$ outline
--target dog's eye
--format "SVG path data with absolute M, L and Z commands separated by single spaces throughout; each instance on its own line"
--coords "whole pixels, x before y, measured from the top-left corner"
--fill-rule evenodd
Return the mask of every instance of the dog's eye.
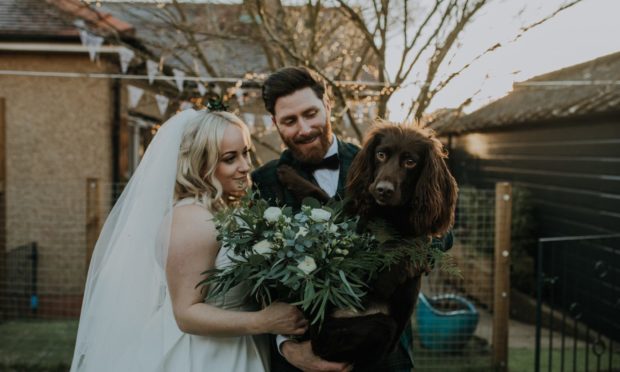
M 376 153 L 376 156 L 377 160 L 381 161 L 381 162 L 386 160 L 387 156 L 385 152 L 382 152 L 380 151 Z
M 417 163 L 412 159 L 406 159 L 404 162 L 404 167 L 410 169 L 415 167 Z

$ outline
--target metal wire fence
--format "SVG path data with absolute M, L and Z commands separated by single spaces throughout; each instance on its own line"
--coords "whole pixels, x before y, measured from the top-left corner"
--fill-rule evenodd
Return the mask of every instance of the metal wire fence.
M 478 371 L 491 369 L 492 365 L 491 342 L 492 338 L 492 317 L 490 313 L 493 305 L 493 263 L 494 257 L 495 191 L 461 187 L 453 232 L 455 238 L 453 247 L 449 252 L 455 260 L 461 273 L 458 277 L 435 270 L 424 279 L 413 322 L 414 332 L 414 358 L 416 370 L 467 370 Z
M 0 202 L 1 220 L 0 238 L 5 250 L 0 263 L 0 371 L 4 368 L 23 370 L 67 370 L 72 357 L 88 261 L 101 226 L 124 185 L 102 184 L 92 178 L 58 185 L 37 185 L 7 201 L 3 193 Z M 460 278 L 436 270 L 423 279 L 422 293 L 412 322 L 414 329 L 414 357 L 417 370 L 487 370 L 492 364 L 491 348 L 492 328 L 494 236 L 494 190 L 465 189 L 461 190 L 454 230 L 455 242 L 451 251 L 462 273 Z

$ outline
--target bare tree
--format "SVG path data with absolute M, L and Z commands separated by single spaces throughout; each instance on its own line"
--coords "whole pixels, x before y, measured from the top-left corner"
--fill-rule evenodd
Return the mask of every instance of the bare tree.
M 342 132 L 345 120 L 359 140 L 363 135 L 358 118 L 351 110 L 352 103 L 361 101 L 378 105 L 376 115 L 385 118 L 388 103 L 394 92 L 410 82 L 414 70 L 418 81 L 418 91 L 408 107 L 409 115 L 415 120 L 420 120 L 437 94 L 483 56 L 501 47 L 499 42 L 494 43 L 470 61 L 447 75 L 441 75 L 442 68 L 448 63 L 466 27 L 477 19 L 481 10 L 495 0 L 431 0 L 414 2 L 405 0 L 374 0 L 364 1 L 330 0 L 284 1 L 278 0 L 244 0 L 242 5 L 203 3 L 182 3 L 177 0 L 155 6 L 138 8 L 134 3 L 124 3 L 128 12 L 134 12 L 132 18 L 141 20 L 136 27 L 141 44 L 146 46 L 145 53 L 156 51 L 190 75 L 208 75 L 214 78 L 225 77 L 244 69 L 247 73 L 245 78 L 258 86 L 265 74 L 287 65 L 304 65 L 320 74 L 328 83 L 334 99 L 335 131 Z M 567 0 L 551 13 L 522 28 L 515 36 L 515 40 L 528 31 L 583 0 Z M 388 67 L 388 44 L 400 39 L 398 64 L 395 69 Z
M 408 117 L 412 115 L 414 120 L 419 121 L 435 96 L 456 77 L 485 55 L 502 46 L 499 42 L 494 43 L 470 61 L 446 76 L 440 79 L 438 74 L 467 26 L 475 20 L 481 9 L 490 4 L 493 0 L 435 0 L 424 2 L 412 2 L 404 0 L 372 0 L 366 8 L 351 6 L 360 2 L 336 0 L 340 10 L 349 17 L 363 34 L 375 55 L 378 73 L 377 78 L 386 87 L 379 99 L 379 116 L 385 115 L 387 103 L 394 92 L 407 82 L 413 71 L 422 71 L 417 95 L 410 104 Z M 387 46 L 395 32 L 400 34 L 403 40 L 397 71 L 390 76 L 386 67 L 387 57 Z M 583 0 L 570 0 L 561 5 L 551 13 L 521 28 L 513 40 L 520 38 L 524 33 L 545 22 L 564 10 Z

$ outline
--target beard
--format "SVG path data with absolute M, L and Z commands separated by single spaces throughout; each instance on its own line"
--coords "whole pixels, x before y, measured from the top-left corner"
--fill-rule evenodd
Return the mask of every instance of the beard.
M 309 134 L 302 136 L 298 136 L 292 139 L 281 138 L 285 144 L 292 152 L 295 158 L 301 162 L 313 164 L 319 163 L 324 157 L 331 145 L 332 133 L 331 124 L 328 122 L 323 128 L 317 129 Z M 305 146 L 304 143 L 315 138 L 316 136 L 319 142 L 312 143 L 312 146 Z

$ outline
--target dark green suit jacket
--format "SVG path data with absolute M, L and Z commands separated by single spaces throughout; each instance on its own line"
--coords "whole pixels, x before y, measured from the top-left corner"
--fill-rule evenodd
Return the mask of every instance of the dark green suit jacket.
M 280 158 L 269 162 L 257 169 L 252 174 L 252 180 L 255 188 L 259 190 L 261 198 L 269 201 L 271 205 L 275 205 L 280 206 L 285 205 L 290 206 L 295 210 L 300 209 L 300 204 L 288 189 L 283 186 L 278 179 L 277 174 L 277 167 L 284 164 L 291 166 L 300 175 L 311 182 L 315 182 L 313 176 L 307 173 L 303 170 L 299 161 L 293 157 L 292 152 L 287 149 L 282 154 Z M 340 199 L 344 197 L 346 179 L 348 170 L 355 156 L 360 150 L 356 145 L 349 143 L 338 141 L 338 153 L 340 164 L 340 168 L 337 190 L 335 198 Z

